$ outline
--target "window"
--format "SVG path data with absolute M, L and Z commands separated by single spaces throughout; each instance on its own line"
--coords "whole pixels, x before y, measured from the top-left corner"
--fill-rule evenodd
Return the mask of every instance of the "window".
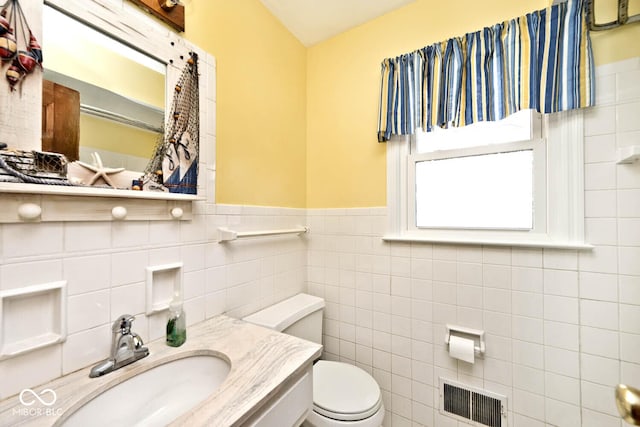
M 410 194 L 415 196 L 415 227 L 420 228 L 520 229 L 533 229 L 534 191 L 533 181 L 534 173 L 533 148 L 529 148 L 515 151 L 496 152 L 462 156 L 451 153 L 442 158 L 424 158 L 420 160 L 418 156 L 413 156 L 413 164 L 409 166 L 413 174 L 410 182 L 416 191 Z
M 481 122 L 469 126 L 425 133 L 420 130 L 410 138 L 398 138 L 388 143 L 388 193 L 392 231 L 385 240 L 398 240 L 577 248 L 588 247 L 583 241 L 584 228 L 582 172 L 582 112 L 574 111 L 544 117 L 530 111 L 521 111 L 499 122 Z

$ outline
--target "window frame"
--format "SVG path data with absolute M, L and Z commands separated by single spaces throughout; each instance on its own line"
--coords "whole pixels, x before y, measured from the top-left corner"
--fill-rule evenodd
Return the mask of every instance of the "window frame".
M 541 138 L 538 142 L 544 144 L 544 195 L 541 200 L 533 201 L 536 205 L 534 230 L 452 229 L 428 229 L 415 227 L 415 189 L 410 196 L 412 161 L 419 155 L 411 155 L 411 136 L 396 136 L 387 142 L 387 200 L 389 216 L 388 233 L 383 236 L 384 241 L 451 243 L 485 245 L 585 249 L 594 247 L 584 241 L 584 157 L 583 110 L 573 110 L 550 115 L 543 115 L 541 119 Z M 539 179 L 535 185 L 541 185 Z M 540 205 L 544 202 L 544 210 Z
M 438 233 L 441 229 L 443 233 L 449 233 L 460 230 L 499 231 L 503 233 L 510 231 L 520 231 L 539 232 L 546 229 L 546 145 L 543 139 L 538 138 L 529 140 L 449 150 L 441 150 L 422 153 L 410 154 L 406 157 L 408 162 L 407 169 L 408 177 L 407 190 L 408 205 L 407 209 L 408 219 L 408 230 L 415 232 L 421 230 L 429 230 L 433 233 Z M 415 177 L 416 164 L 423 161 L 450 159 L 522 151 L 531 149 L 533 157 L 533 186 L 532 229 L 499 228 L 455 227 L 417 226 L 417 206 L 416 202 L 417 184 Z M 416 191 L 408 191 L 412 188 L 416 188 Z

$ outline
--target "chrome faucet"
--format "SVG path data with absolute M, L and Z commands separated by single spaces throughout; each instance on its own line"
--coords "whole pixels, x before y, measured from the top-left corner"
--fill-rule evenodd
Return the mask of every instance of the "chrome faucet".
M 112 324 L 112 334 L 111 353 L 109 358 L 99 363 L 92 368 L 89 376 L 92 378 L 101 376 L 113 371 L 145 357 L 149 354 L 148 348 L 143 345 L 143 341 L 138 334 L 131 332 L 132 321 L 136 318 L 130 315 L 122 315 Z

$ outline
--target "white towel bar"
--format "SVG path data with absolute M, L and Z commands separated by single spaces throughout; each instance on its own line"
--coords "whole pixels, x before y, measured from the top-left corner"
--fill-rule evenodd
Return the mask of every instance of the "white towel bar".
M 308 233 L 310 229 L 306 226 L 298 227 L 299 228 L 289 229 L 269 230 L 259 231 L 239 232 L 231 230 L 225 227 L 218 227 L 218 243 L 222 243 L 242 238 L 270 236 L 292 234 L 301 234 Z

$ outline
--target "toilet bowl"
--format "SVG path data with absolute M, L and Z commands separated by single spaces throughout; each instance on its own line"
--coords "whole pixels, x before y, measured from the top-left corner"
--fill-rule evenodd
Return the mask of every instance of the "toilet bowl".
M 302 426 L 323 427 L 339 426 L 378 427 L 383 423 L 384 411 L 379 386 L 371 376 L 363 370 L 353 365 L 347 363 L 320 360 L 313 366 L 313 409 Z
M 312 427 L 378 427 L 382 425 L 385 411 L 379 386 L 367 372 L 356 366 L 342 362 L 319 360 L 313 365 L 313 408 L 302 425 Z M 295 296 L 246 317 L 243 320 L 321 344 L 322 330 L 322 313 L 324 306 L 324 299 L 305 294 L 299 294 Z

